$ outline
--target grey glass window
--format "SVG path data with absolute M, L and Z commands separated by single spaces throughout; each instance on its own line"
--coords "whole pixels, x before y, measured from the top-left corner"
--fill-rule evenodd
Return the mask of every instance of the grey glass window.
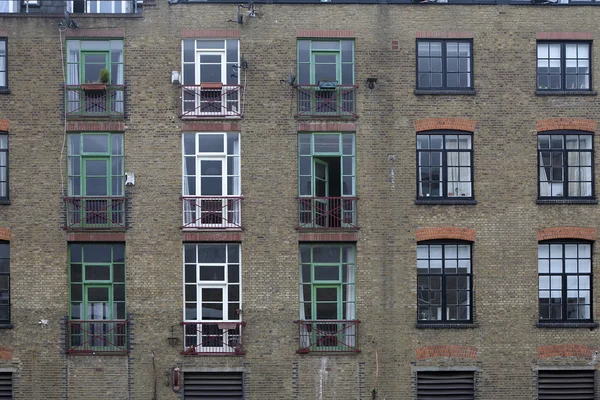
M 587 91 L 591 90 L 591 47 L 589 42 L 537 42 L 537 90 L 544 91 L 544 90 L 553 91 L 561 90 L 568 91 Z
M 417 40 L 417 88 L 420 90 L 473 90 L 473 79 L 472 72 L 473 68 L 472 47 L 472 42 L 467 40 L 434 40 Z
M 8 134 L 5 132 L 0 132 L 0 200 L 9 200 L 8 191 Z
M 0 39 L 0 88 L 8 88 L 7 75 L 7 39 Z
M 5 241 L 0 241 L 0 323 L 10 323 L 10 309 L 11 305 L 10 300 L 10 243 Z

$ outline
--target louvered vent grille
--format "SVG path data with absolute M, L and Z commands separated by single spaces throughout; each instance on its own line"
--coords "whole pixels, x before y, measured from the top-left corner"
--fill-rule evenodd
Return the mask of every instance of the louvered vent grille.
M 184 400 L 215 400 L 219 399 L 236 400 L 242 400 L 243 396 L 242 373 L 184 373 Z
M 4 372 L 0 373 L 0 399 L 12 399 L 12 373 L 8 372 Z
M 474 372 L 470 371 L 438 371 L 434 372 L 417 372 L 417 400 L 474 400 Z
M 588 399 L 592 400 L 595 398 L 594 381 L 594 370 L 540 370 L 538 373 L 538 400 L 553 400 L 557 399 L 564 400 L 574 399 L 583 400 Z

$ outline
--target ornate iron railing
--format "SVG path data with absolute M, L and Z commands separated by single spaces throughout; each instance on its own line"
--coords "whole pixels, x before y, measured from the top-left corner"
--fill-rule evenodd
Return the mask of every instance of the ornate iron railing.
M 67 117 L 110 117 L 123 118 L 125 105 L 125 85 L 80 84 L 82 85 L 67 85 L 65 91 L 66 113 Z
M 186 85 L 181 87 L 182 93 L 182 111 L 181 118 L 225 117 L 241 117 L 242 113 L 241 107 L 242 85 L 225 85 L 218 83 L 205 83 L 198 85 Z
M 238 196 L 182 196 L 183 206 L 183 228 L 241 228 L 241 202 L 244 197 Z
M 359 320 L 299 320 L 294 322 L 299 326 L 299 348 L 296 353 L 322 352 L 333 353 L 341 352 L 350 353 L 356 353 L 360 352 L 357 341 L 358 333 Z
M 88 354 L 101 353 L 128 354 L 128 342 L 127 338 L 128 330 L 128 320 L 67 320 L 67 353 L 83 353 Z
M 68 230 L 79 229 L 126 229 L 125 207 L 126 197 L 65 197 L 66 212 L 66 224 L 65 228 Z
M 338 85 L 334 88 L 323 89 L 318 85 L 299 85 L 297 88 L 297 117 L 337 117 L 356 118 L 356 93 L 357 85 Z
M 358 197 L 299 197 L 299 228 L 322 229 L 358 229 L 356 219 L 357 205 Z
M 180 354 L 193 355 L 242 355 L 246 353 L 243 350 L 242 331 L 246 324 L 244 321 L 236 321 L 226 322 L 213 321 L 209 322 L 182 322 L 184 329 L 184 349 Z

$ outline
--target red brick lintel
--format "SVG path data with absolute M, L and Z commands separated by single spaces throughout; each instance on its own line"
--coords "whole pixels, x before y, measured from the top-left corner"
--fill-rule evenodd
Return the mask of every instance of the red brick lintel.
M 596 120 L 587 119 L 571 118 L 550 118 L 536 121 L 536 128 L 537 132 L 541 132 L 553 130 L 578 130 L 590 132 L 594 133 L 596 129 L 597 125 Z
M 10 229 L 4 228 L 0 228 L 0 240 L 9 241 L 10 241 L 11 233 L 12 233 Z
M 240 38 L 240 30 L 220 30 L 212 29 L 202 30 L 190 29 L 186 29 L 181 31 L 181 37 L 186 38 L 224 38 L 222 39 L 231 38 Z
M 82 132 L 125 132 L 125 123 L 121 122 L 67 122 L 67 131 L 71 132 L 75 131 Z
M 542 346 L 537 348 L 538 358 L 539 359 L 554 357 L 577 357 L 592 358 L 593 353 L 599 348 L 585 345 L 567 344 L 562 344 L 560 345 L 554 345 Z
M 0 120 L 0 131 L 2 131 L 6 132 L 9 130 L 10 122 L 9 120 L 1 119 Z
M 243 233 L 240 231 L 224 231 L 222 232 L 183 232 L 183 236 L 182 240 L 185 242 L 242 242 L 243 238 Z
M 474 38 L 474 33 L 465 31 L 451 31 L 447 32 L 435 31 L 416 31 L 416 38 L 438 38 L 443 39 L 447 38 L 452 39 L 467 39 Z
M 13 358 L 13 353 L 14 351 L 12 349 L 4 347 L 0 347 L 0 360 L 12 360 Z
M 318 232 L 300 232 L 298 240 L 301 242 L 354 242 L 358 241 L 358 233 L 354 232 L 336 232 L 332 233 Z
M 579 239 L 583 240 L 596 241 L 598 236 L 598 230 L 594 228 L 578 227 L 564 227 L 554 227 L 542 229 L 538 229 L 538 241 L 541 241 L 555 239 Z
M 356 123 L 298 123 L 298 131 L 301 132 L 356 132 L 357 127 Z
M 99 233 L 69 233 L 67 237 L 67 241 L 72 242 L 125 242 L 125 233 L 117 232 L 103 232 Z
M 427 119 L 415 120 L 414 124 L 416 132 L 420 132 L 430 130 L 443 130 L 447 129 L 452 130 L 458 130 L 471 132 L 475 131 L 476 124 L 475 120 L 464 119 L 460 118 L 425 118 Z
M 477 359 L 477 348 L 473 347 L 466 346 L 448 345 L 440 345 L 436 346 L 429 346 L 423 347 L 416 349 L 416 360 L 422 360 L 435 357 L 449 357 L 460 358 Z
M 114 28 L 112 29 L 68 29 L 65 34 L 66 37 L 75 38 L 123 38 L 125 35 L 125 28 Z
M 541 40 L 593 40 L 593 36 L 594 36 L 593 32 L 537 32 L 536 39 Z
M 201 132 L 241 132 L 241 125 L 238 123 L 184 123 L 184 124 L 181 130 L 183 132 L 194 132 L 192 131 Z
M 454 227 L 433 227 L 431 228 L 419 228 L 416 232 L 416 238 L 417 242 L 429 240 L 448 239 L 463 240 L 473 242 L 476 240 L 476 232 L 474 229 Z
M 296 38 L 355 38 L 355 32 L 351 30 L 296 30 Z

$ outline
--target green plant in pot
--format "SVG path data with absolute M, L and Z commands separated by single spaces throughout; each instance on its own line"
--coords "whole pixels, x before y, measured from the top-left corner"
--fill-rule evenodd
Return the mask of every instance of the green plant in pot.
M 110 79 L 110 74 L 107 68 L 103 68 L 100 72 L 99 79 L 99 83 L 108 84 Z

